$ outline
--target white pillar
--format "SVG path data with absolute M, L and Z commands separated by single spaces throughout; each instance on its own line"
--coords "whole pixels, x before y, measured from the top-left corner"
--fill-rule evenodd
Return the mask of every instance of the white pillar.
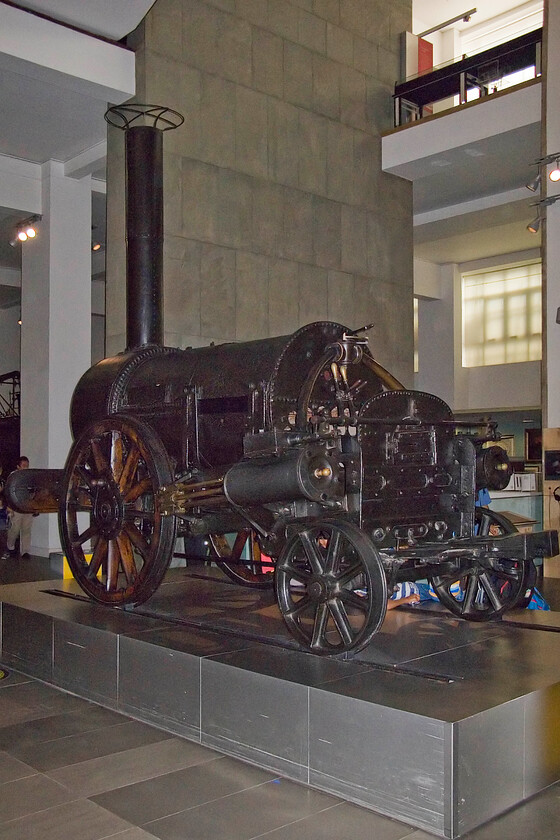
M 544 308 L 546 321 L 545 332 L 546 337 L 544 375 L 544 425 L 550 429 L 560 429 L 560 378 L 558 374 L 560 355 L 560 324 L 556 323 L 557 310 L 560 306 L 560 202 L 546 208 L 546 221 L 543 227 L 543 273 L 545 278 L 544 293 L 545 291 Z M 560 110 L 558 106 L 560 99 L 560 3 L 549 1 L 547 12 L 547 63 L 543 81 L 546 86 L 543 114 L 545 126 L 545 144 L 544 155 L 560 152 Z M 543 183 L 549 196 L 560 193 L 559 185 L 551 183 L 543 171 Z
M 37 239 L 22 246 L 21 419 L 21 452 L 29 457 L 31 468 L 63 468 L 70 447 L 69 409 L 72 393 L 79 378 L 91 364 L 91 190 L 90 177 L 78 180 L 65 177 L 62 164 L 51 160 L 42 167 L 42 219 Z M 60 548 L 57 523 L 55 515 L 43 515 L 34 521 L 32 552 L 44 556 Z

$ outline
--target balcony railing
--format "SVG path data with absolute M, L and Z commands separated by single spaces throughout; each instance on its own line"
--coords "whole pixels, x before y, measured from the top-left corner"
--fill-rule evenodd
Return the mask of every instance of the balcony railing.
M 534 76 L 540 75 L 541 69 L 542 28 L 525 34 L 513 40 L 469 57 L 465 57 L 435 68 L 396 84 L 394 96 L 395 126 L 421 119 L 434 104 L 451 97 L 458 97 L 460 105 L 467 102 L 469 90 L 477 90 L 480 97 L 487 96 L 497 89 L 501 80 L 514 73 L 534 67 Z

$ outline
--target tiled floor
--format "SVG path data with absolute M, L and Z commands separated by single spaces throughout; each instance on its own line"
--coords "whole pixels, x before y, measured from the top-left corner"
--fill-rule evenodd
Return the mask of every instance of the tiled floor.
M 107 837 L 116 840 L 248 840 L 252 838 L 288 840 L 428 840 L 428 834 L 331 796 L 305 787 L 55 689 L 12 671 L 0 684 L 0 840 L 100 840 Z M 473 840 L 552 840 L 560 837 L 560 785 L 555 785 L 530 801 L 464 837 Z M 30 561 L 26 569 L 12 567 L 14 578 L 50 575 L 40 560 Z M 541 586 L 553 603 L 559 593 L 555 584 Z M 2 583 L 10 577 L 10 567 L 0 568 Z

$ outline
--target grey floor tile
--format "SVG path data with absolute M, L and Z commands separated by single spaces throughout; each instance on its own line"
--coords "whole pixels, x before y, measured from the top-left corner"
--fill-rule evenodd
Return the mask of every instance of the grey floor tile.
M 418 832 L 414 828 L 355 805 L 344 802 L 321 812 L 290 823 L 268 833 L 257 835 L 265 840 L 419 840 L 425 837 L 434 840 L 434 836 Z
M 111 840 L 159 840 L 154 836 L 143 829 L 138 827 L 133 828 L 111 836 Z
M 177 738 L 170 738 L 161 742 L 121 752 L 51 771 L 47 775 L 73 792 L 78 796 L 87 797 L 166 774 L 191 766 L 221 759 L 220 754 L 201 745 Z
M 76 798 L 72 793 L 62 786 L 40 774 L 22 778 L 3 784 L 1 789 L 0 804 L 0 823 L 62 804 Z
M 148 744 L 165 740 L 173 736 L 146 724 L 125 719 L 124 723 L 104 729 L 69 736 L 38 744 L 25 745 L 20 748 L 15 744 L 10 750 L 11 754 L 41 771 L 46 771 L 83 762 L 91 759 Z
M 122 725 L 128 719 L 115 712 L 92 704 L 89 709 L 61 714 L 49 714 L 40 718 L 36 718 L 17 724 L 0 726 L 0 749 L 10 750 L 10 746 L 16 744 L 19 749 L 73 735 Z
M 30 707 L 20 704 L 15 697 L 12 699 L 6 691 L 0 691 L 0 734 L 4 727 L 12 726 L 38 718 L 43 718 L 47 712 L 44 708 Z
M 312 815 L 316 817 L 318 813 L 332 806 L 337 800 L 332 796 L 310 789 L 287 780 L 278 779 L 248 790 L 214 800 L 203 805 L 180 812 L 143 826 L 163 840 L 210 840 L 248 840 L 291 822 Z
M 500 816 L 483 826 L 463 835 L 462 840 L 519 840 L 557 840 L 560 836 L 560 785 L 553 786 L 519 806 Z
M 22 705 L 32 708 L 38 708 L 55 713 L 81 710 L 93 706 L 91 702 L 36 680 L 28 680 L 5 688 L 6 696 Z M 2 692 L 0 699 L 5 696 Z
M 88 800 L 77 800 L 57 807 L 53 807 L 25 817 L 0 824 L 0 840 L 99 840 L 115 836 L 124 840 L 147 840 L 142 835 L 127 837 L 123 832 L 131 828 L 129 824 Z
M 93 801 L 135 824 L 143 826 L 149 822 L 236 792 L 263 784 L 275 778 L 274 774 L 244 764 L 233 759 L 223 757 L 215 761 L 168 774 L 143 782 L 93 797 Z
M 5 752 L 0 752 L 0 784 L 34 775 L 37 771 L 28 765 L 14 758 Z

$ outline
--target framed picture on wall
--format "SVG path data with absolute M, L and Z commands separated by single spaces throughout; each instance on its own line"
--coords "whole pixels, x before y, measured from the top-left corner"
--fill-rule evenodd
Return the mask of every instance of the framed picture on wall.
M 508 457 L 513 458 L 515 455 L 515 440 L 513 435 L 504 435 L 497 441 L 489 441 L 483 444 L 483 448 L 490 448 L 496 445 L 504 449 L 508 456 Z
M 542 429 L 539 428 L 525 429 L 525 460 L 527 461 L 540 462 L 542 458 Z

